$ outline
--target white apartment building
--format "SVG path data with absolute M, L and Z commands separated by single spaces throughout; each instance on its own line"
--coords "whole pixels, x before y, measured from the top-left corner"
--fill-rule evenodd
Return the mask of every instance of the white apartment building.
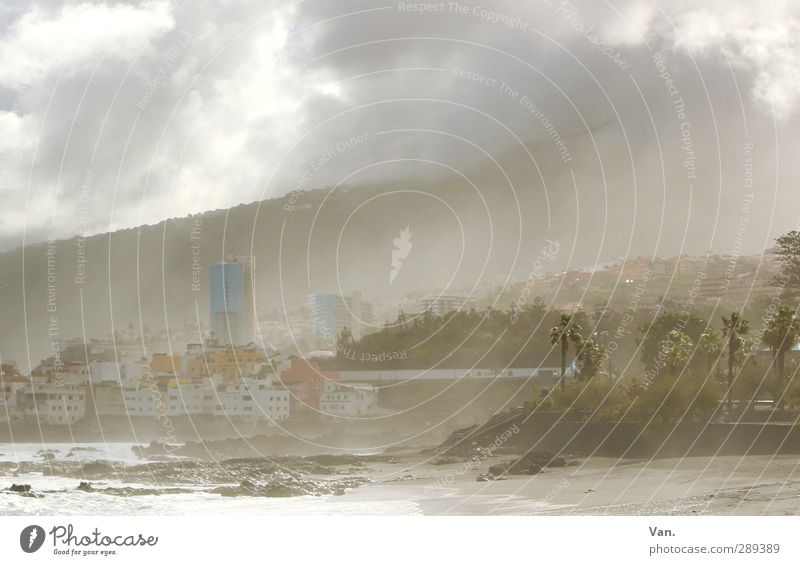
M 76 423 L 84 417 L 86 408 L 86 398 L 84 390 L 68 386 L 61 386 L 53 384 L 48 385 L 22 388 L 18 393 L 17 406 L 24 417 L 36 419 L 41 423 L 47 425 L 68 425 Z
M 323 391 L 320 396 L 320 410 L 323 414 L 333 416 L 354 417 L 370 415 L 375 412 L 377 405 L 377 392 L 374 386 L 368 384 L 356 383 L 343 385 L 326 379 Z
M 168 387 L 165 402 L 168 416 L 190 416 L 213 415 L 216 402 L 216 395 L 211 379 L 207 379 L 185 383 L 177 383 Z
M 118 382 L 119 380 L 120 369 L 117 363 L 111 361 L 95 360 L 90 363 L 89 366 L 90 382 L 93 384 L 98 384 L 104 382 Z
M 63 385 L 68 386 L 75 386 L 88 385 L 90 382 L 90 377 L 89 368 L 85 363 L 75 362 L 67 364 L 64 368 L 62 375 Z
M 274 387 L 272 379 L 244 379 L 243 381 L 218 388 L 218 400 L 213 414 L 230 418 L 243 418 L 273 422 L 285 420 L 290 416 L 290 391 L 280 388 Z
M 143 386 L 137 389 L 126 389 L 123 393 L 128 415 L 133 417 L 138 416 L 146 416 L 153 417 L 164 413 L 164 407 L 156 408 L 159 401 L 166 404 L 166 400 L 162 392 L 153 384 L 153 387 Z

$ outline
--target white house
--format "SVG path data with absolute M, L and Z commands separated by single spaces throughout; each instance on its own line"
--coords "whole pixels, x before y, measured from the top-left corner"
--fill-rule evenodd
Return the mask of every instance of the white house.
M 129 416 L 148 416 L 153 417 L 157 415 L 162 414 L 164 409 L 160 407 L 157 409 L 158 401 L 166 403 L 163 393 L 153 384 L 152 388 L 147 386 L 143 386 L 137 389 L 126 389 L 123 393 L 127 410 Z
M 86 398 L 84 390 L 69 386 L 61 386 L 53 384 L 34 387 L 26 387 L 18 391 L 17 406 L 25 417 L 38 419 L 40 423 L 48 425 L 67 425 L 76 423 L 84 417 L 86 408 Z
M 89 363 L 89 368 L 90 380 L 92 384 L 97 384 L 110 381 L 119 382 L 119 377 L 120 369 L 117 363 L 110 361 L 96 360 Z
M 90 382 L 90 377 L 89 368 L 85 363 L 79 362 L 69 362 L 64 368 L 62 375 L 63 385 L 70 386 L 88 385 Z
M 176 383 L 168 387 L 166 401 L 167 415 L 172 416 L 189 415 L 187 416 L 213 415 L 216 402 L 216 395 L 211 379 L 205 378 L 186 383 Z
M 368 384 L 354 383 L 343 385 L 326 379 L 323 391 L 320 396 L 320 410 L 323 414 L 333 416 L 354 417 L 370 415 L 376 411 L 377 403 L 377 392 L 374 386 Z
M 136 388 L 145 377 L 145 367 L 146 361 L 140 357 L 130 356 L 125 356 L 120 359 L 120 383 L 123 388 Z
M 272 422 L 284 420 L 290 416 L 290 391 L 273 386 L 273 379 L 259 379 L 249 378 L 233 384 L 219 387 L 218 392 L 218 400 L 213 414 L 230 418 L 242 418 Z

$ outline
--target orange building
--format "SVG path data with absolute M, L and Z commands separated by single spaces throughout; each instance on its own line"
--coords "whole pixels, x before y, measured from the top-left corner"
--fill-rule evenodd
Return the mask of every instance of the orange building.
M 263 351 L 256 348 L 243 347 L 220 349 L 207 349 L 205 353 L 192 356 L 187 359 L 185 373 L 188 378 L 197 378 L 207 376 L 220 376 L 227 381 L 237 380 L 257 372 L 258 366 L 267 364 L 267 358 Z
M 291 392 L 292 411 L 318 410 L 320 398 L 324 391 L 326 382 L 340 380 L 340 375 L 338 371 L 323 370 L 315 361 L 292 356 L 290 360 L 291 366 L 281 373 L 279 381 Z

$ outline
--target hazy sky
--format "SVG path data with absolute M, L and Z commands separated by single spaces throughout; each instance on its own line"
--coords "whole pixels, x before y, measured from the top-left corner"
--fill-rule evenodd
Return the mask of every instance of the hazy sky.
M 798 215 L 798 109 L 800 105 L 800 2 L 702 1 L 449 2 L 445 3 L 235 0 L 226 2 L 152 0 L 143 2 L 14 2 L 0 7 L 0 250 L 43 239 L 129 227 L 284 194 L 294 189 L 383 180 L 400 183 L 425 173 L 420 167 L 384 167 L 388 159 L 435 160 L 443 171 L 473 171 L 500 154 L 535 160 L 536 173 L 554 199 L 574 192 L 582 214 L 604 213 L 613 232 L 615 215 L 659 227 L 661 249 L 759 251 L 775 235 L 796 226 Z M 610 254 L 625 253 L 624 239 Z

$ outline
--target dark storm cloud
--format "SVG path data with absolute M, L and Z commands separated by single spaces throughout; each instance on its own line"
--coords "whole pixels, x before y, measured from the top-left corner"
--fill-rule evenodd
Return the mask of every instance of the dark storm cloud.
M 25 208 L 28 241 L 131 226 L 320 186 L 390 181 L 396 184 L 446 182 L 456 169 L 507 201 L 513 223 L 514 194 L 501 188 L 507 179 L 478 147 L 496 158 L 519 191 L 547 192 L 552 222 L 568 236 L 592 243 L 575 261 L 586 262 L 631 253 L 730 251 L 744 202 L 742 165 L 745 143 L 752 143 L 757 182 L 745 244 L 750 251 L 760 251 L 772 235 L 793 226 L 797 201 L 791 190 L 798 170 L 783 157 L 796 150 L 796 48 L 781 37 L 796 27 L 795 8 L 779 2 L 753 16 L 744 4 L 718 3 L 699 9 L 688 3 L 616 2 L 612 4 L 553 2 L 412 3 L 336 2 L 269 3 L 241 1 L 225 2 L 33 5 L 27 11 L 4 15 L 2 92 L 3 172 L 2 242 L 5 249 L 21 243 Z M 303 181 L 303 172 L 328 153 L 334 155 Z M 70 42 L 62 52 L 50 56 L 54 37 Z M 377 164 L 402 158 L 403 166 Z M 366 143 L 347 142 L 363 133 Z M 684 100 L 684 118 L 674 102 Z

